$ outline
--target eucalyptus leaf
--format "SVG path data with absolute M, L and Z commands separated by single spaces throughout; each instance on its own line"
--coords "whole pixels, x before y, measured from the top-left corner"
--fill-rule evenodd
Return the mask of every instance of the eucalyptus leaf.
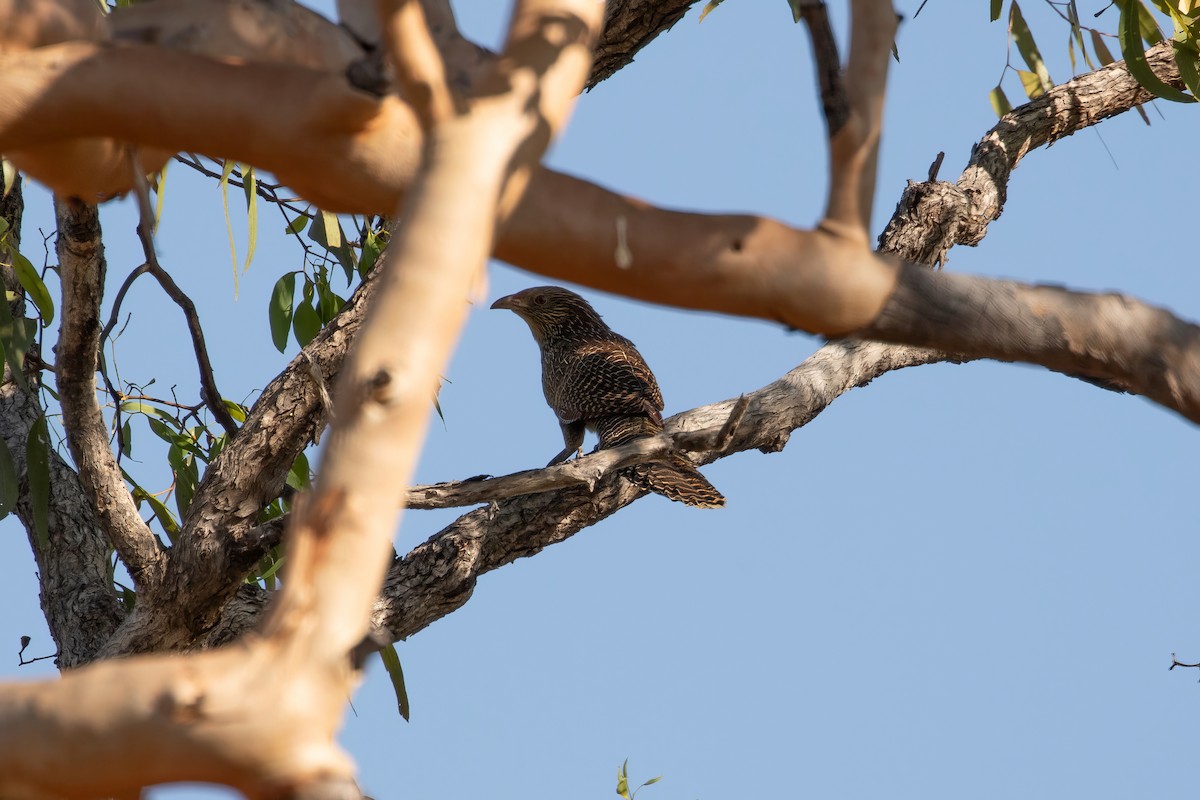
M 292 271 L 281 277 L 276 283 L 272 292 L 268 313 L 271 333 L 273 344 L 281 353 L 285 351 L 292 322 L 296 274 Z

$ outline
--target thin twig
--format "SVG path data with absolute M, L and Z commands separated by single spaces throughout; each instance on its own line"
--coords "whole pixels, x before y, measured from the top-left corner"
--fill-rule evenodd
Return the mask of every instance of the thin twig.
M 140 212 L 140 220 L 137 228 L 146 259 L 146 271 L 153 275 L 165 292 L 182 310 L 186 318 L 200 372 L 201 398 L 213 416 L 232 440 L 237 433 L 238 425 L 224 405 L 222 396 L 217 388 L 202 329 L 193 301 L 179 287 L 158 262 L 153 241 L 153 213 L 149 200 L 149 187 L 140 164 L 140 159 L 135 148 L 130 148 L 130 157 L 134 167 L 134 176 Z
M 829 135 L 837 133 L 850 117 L 849 100 L 844 83 L 844 74 L 836 43 L 829 20 L 825 3 L 820 0 L 808 0 L 800 3 L 799 10 L 810 33 L 817 67 L 820 95 Z

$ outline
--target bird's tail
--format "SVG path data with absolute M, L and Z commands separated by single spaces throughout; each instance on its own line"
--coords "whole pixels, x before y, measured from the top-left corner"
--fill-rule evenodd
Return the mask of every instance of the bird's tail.
M 693 465 L 684 458 L 676 456 L 667 461 L 640 464 L 626 470 L 625 474 L 632 483 L 674 501 L 701 508 L 716 508 L 725 506 L 725 498 Z

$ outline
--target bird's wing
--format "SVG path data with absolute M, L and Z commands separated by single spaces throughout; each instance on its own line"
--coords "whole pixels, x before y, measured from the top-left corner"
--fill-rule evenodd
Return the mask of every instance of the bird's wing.
M 562 366 L 561 379 L 557 381 L 551 404 L 560 420 L 567 421 L 616 414 L 645 415 L 661 424 L 662 397 L 653 373 L 631 342 L 622 338 L 580 344 Z

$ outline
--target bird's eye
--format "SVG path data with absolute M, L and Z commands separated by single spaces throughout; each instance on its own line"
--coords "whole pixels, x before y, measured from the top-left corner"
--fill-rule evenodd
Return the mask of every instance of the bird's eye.
M 537 305 L 545 305 L 546 301 L 545 295 L 538 294 L 534 297 L 533 302 Z

